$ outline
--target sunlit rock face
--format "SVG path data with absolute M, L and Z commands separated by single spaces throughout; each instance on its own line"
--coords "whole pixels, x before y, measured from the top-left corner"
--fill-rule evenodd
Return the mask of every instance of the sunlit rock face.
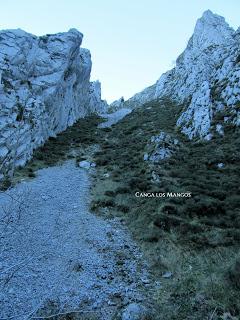
M 239 112 L 240 90 L 240 28 L 236 32 L 226 23 L 224 18 L 215 14 L 208 10 L 203 15 L 197 22 L 192 36 L 189 41 L 186 49 L 178 58 L 176 62 L 176 67 L 162 75 L 156 84 L 146 89 L 129 99 L 126 103 L 133 107 L 137 107 L 145 103 L 153 100 L 167 97 L 179 104 L 185 104 L 184 109 L 177 122 L 177 127 L 191 139 L 195 137 L 199 137 L 208 139 L 212 121 L 216 112 L 228 109 L 229 118 L 225 121 L 230 121 L 236 125 L 240 124 Z M 216 131 L 219 131 L 216 126 Z
M 0 172 L 11 171 L 17 166 L 23 166 L 31 157 L 33 150 L 49 138 L 64 130 L 75 122 L 78 118 L 83 117 L 92 112 L 101 112 L 106 109 L 106 104 L 101 101 L 101 91 L 100 83 L 93 83 L 89 82 L 91 70 L 91 56 L 89 50 L 80 47 L 83 36 L 79 31 L 72 29 L 65 33 L 60 33 L 38 37 L 19 29 L 0 31 L 0 153 Z

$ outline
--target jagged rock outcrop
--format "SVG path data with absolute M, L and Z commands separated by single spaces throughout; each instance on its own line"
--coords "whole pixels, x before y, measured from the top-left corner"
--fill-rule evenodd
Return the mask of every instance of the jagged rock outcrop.
M 106 100 L 102 100 L 101 95 L 101 84 L 98 80 L 90 83 L 90 88 L 89 90 L 90 94 L 89 107 L 91 111 L 91 112 L 102 113 L 107 111 L 108 107 Z
M 220 123 L 216 125 L 215 129 L 211 127 L 212 121 L 217 113 L 223 111 L 228 115 L 224 122 L 230 122 L 236 125 L 240 124 L 239 108 L 240 98 L 240 28 L 236 31 L 229 27 L 224 18 L 215 14 L 208 10 L 203 15 L 197 22 L 192 36 L 189 41 L 186 49 L 178 58 L 176 62 L 176 67 L 162 75 L 156 84 L 135 95 L 126 102 L 126 106 L 136 107 L 155 99 L 168 98 L 179 104 L 184 104 L 185 107 L 177 122 L 177 126 L 191 139 L 197 136 L 203 138 L 210 139 L 211 135 L 210 131 L 214 129 L 218 133 Z
M 91 62 L 91 56 L 89 50 L 80 47 L 83 36 L 78 30 L 72 29 L 65 33 L 60 33 L 38 37 L 18 29 L 16 30 L 4 30 L 0 32 L 0 154 L 0 171 L 1 175 L 12 172 L 16 166 L 23 166 L 31 157 L 33 150 L 49 138 L 64 130 L 78 119 L 92 112 L 104 112 L 107 104 L 101 100 L 101 88 L 99 82 L 90 82 Z
M 113 101 L 110 105 L 110 109 L 113 111 L 115 111 L 121 109 L 123 106 L 124 108 L 124 103 L 125 101 L 123 96 L 117 100 Z
M 146 148 L 146 152 L 144 155 L 144 160 L 146 161 L 150 161 L 154 163 L 158 163 L 165 159 L 169 158 L 175 152 L 176 152 L 179 147 L 179 143 L 178 139 L 174 138 L 170 135 L 162 131 L 159 135 L 151 137 L 151 141 L 148 144 Z

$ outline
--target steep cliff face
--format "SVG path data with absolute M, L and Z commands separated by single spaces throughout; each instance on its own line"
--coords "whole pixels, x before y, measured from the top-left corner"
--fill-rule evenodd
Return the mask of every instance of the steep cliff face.
M 89 82 L 91 69 L 91 58 L 89 50 L 80 47 L 83 35 L 73 28 L 69 32 L 37 37 L 18 29 L 16 30 L 6 30 L 0 32 L 0 156 L 0 173 L 13 172 L 14 167 L 24 165 L 31 156 L 34 149 L 43 143 L 50 136 L 54 136 L 74 123 L 78 118 L 83 117 L 91 112 L 103 112 L 107 104 L 101 101 L 100 82 L 93 83 Z
M 135 95 L 125 103 L 130 106 L 136 107 L 155 99 L 159 99 L 167 97 L 179 104 L 184 104 L 185 108 L 177 122 L 177 126 L 191 139 L 197 136 L 208 139 L 211 139 L 211 129 L 222 133 L 223 123 L 217 123 L 215 128 L 211 127 L 216 114 L 220 112 L 225 112 L 229 116 L 224 120 L 239 125 L 240 77 L 240 28 L 236 32 L 226 23 L 224 18 L 215 14 L 208 10 L 203 15 L 197 22 L 195 28 L 193 35 L 190 39 L 186 49 L 178 58 L 176 62 L 176 67 L 162 75 L 156 84 Z

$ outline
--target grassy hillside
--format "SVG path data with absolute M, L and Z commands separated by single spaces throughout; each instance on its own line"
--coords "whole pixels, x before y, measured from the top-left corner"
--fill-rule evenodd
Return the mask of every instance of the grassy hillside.
M 120 215 L 127 223 L 135 236 L 141 243 L 151 264 L 155 278 L 161 281 L 163 286 L 156 295 L 161 313 L 160 319 L 210 319 L 211 313 L 215 311 L 212 319 L 219 319 L 226 312 L 236 315 L 240 315 L 239 284 L 240 270 L 233 267 L 238 255 L 240 239 L 240 219 L 239 174 L 240 152 L 239 130 L 228 125 L 224 138 L 215 136 L 211 142 L 197 141 L 190 141 L 176 129 L 175 124 L 181 108 L 166 101 L 149 103 L 142 108 L 136 110 L 110 129 L 106 129 L 106 134 L 101 144 L 101 150 L 95 154 L 98 170 L 98 179 L 93 191 L 95 199 L 92 204 L 92 209 L 107 216 Z M 151 137 L 161 131 L 168 133 L 180 140 L 181 148 L 171 158 L 157 165 L 151 165 L 143 159 L 144 151 Z M 135 198 L 135 191 L 158 192 L 192 192 L 192 198 Z M 174 275 L 169 279 L 161 278 L 165 271 L 171 271 Z M 152 182 L 152 170 L 160 177 L 159 183 Z M 224 163 L 224 168 L 218 168 L 218 163 Z

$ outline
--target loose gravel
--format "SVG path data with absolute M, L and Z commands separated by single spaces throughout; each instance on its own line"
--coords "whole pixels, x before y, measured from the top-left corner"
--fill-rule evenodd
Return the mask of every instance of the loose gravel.
M 145 301 L 144 291 L 149 285 L 147 266 L 143 261 L 141 253 L 126 229 L 118 219 L 107 220 L 92 214 L 89 210 L 91 178 L 91 172 L 75 166 L 73 162 L 69 161 L 60 166 L 39 170 L 35 179 L 21 182 L 13 188 L 0 194 L 0 319 L 30 319 L 34 316 L 47 315 L 75 310 L 84 313 L 93 312 L 97 315 L 97 319 L 112 319 L 114 314 L 131 303 L 140 303 Z
M 99 128 L 105 128 L 110 127 L 114 124 L 115 124 L 125 117 L 128 114 L 132 112 L 132 109 L 127 108 L 123 108 L 111 113 L 101 114 L 101 117 L 105 119 L 106 119 L 106 121 L 98 125 Z

